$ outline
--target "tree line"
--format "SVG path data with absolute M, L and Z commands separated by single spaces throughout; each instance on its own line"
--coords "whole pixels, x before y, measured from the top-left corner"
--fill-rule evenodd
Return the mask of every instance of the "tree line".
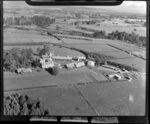
M 51 25 L 49 24 L 53 24 L 55 21 L 55 19 L 54 18 L 50 19 L 51 18 L 44 16 L 36 15 L 32 17 L 27 17 L 23 16 L 19 17 L 16 17 L 12 18 L 14 17 L 9 17 L 4 20 L 4 24 L 8 26 L 11 25 L 35 25 L 39 27 L 45 28 L 46 27 Z
M 125 41 L 129 43 L 136 44 L 136 45 L 146 47 L 146 37 L 144 36 L 140 36 L 134 32 L 130 33 L 124 32 L 125 31 L 121 32 L 117 30 L 116 31 L 112 31 L 111 33 L 106 33 L 106 32 L 102 30 L 100 31 L 96 31 L 92 34 L 90 34 L 82 32 L 72 31 L 68 33 L 71 35 L 84 36 L 84 37 L 99 38 L 105 39 L 116 40 Z

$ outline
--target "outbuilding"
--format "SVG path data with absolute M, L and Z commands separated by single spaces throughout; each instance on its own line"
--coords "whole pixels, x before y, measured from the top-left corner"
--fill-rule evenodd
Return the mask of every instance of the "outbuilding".
M 83 62 L 78 62 L 76 63 L 75 64 L 76 69 L 77 68 L 85 66 L 85 63 Z
M 107 75 L 109 78 L 118 80 L 122 79 L 120 78 L 122 77 L 117 74 L 111 74 Z
M 19 68 L 15 71 L 17 71 L 17 73 L 21 73 L 28 72 L 32 72 L 32 69 L 30 68 Z
M 67 65 L 66 63 L 66 68 L 69 69 L 71 69 L 75 67 L 75 63 L 68 63 Z
M 88 61 L 87 62 L 87 66 L 94 67 L 95 66 L 95 62 L 90 60 Z

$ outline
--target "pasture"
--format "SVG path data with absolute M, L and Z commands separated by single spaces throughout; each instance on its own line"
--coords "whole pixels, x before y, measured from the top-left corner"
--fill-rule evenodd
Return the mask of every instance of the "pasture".
M 81 27 L 84 27 L 88 29 L 99 30 L 99 31 L 102 30 L 107 32 L 108 33 L 112 33 L 110 32 L 115 31 L 117 30 L 122 32 L 123 31 L 128 32 L 126 33 L 130 33 L 134 32 L 139 35 L 142 36 L 146 36 L 146 28 L 141 25 L 134 24 L 130 24 L 124 23 L 124 20 L 117 19 L 113 19 L 110 21 L 106 21 L 105 19 L 105 21 L 100 23 L 100 26 L 94 25 L 90 25 L 82 24 Z
M 94 73 L 90 71 L 85 67 L 86 68 L 81 68 L 74 70 L 66 71 L 68 70 L 60 70 L 60 72 L 57 76 L 53 76 L 47 72 L 45 71 L 40 72 L 28 73 L 24 75 L 13 75 L 8 73 L 4 73 L 4 90 L 22 89 L 28 89 L 37 87 L 41 87 L 57 85 L 62 85 L 66 84 L 70 85 L 80 83 L 96 82 L 99 81 L 106 81 L 107 79 L 106 77 L 99 73 L 100 78 L 98 80 L 90 75 L 92 74 L 90 73 Z
M 48 44 L 51 52 L 55 54 L 55 55 L 64 56 L 72 56 L 70 57 L 84 56 L 82 53 L 76 51 L 66 48 L 61 47 L 61 49 L 59 46 L 55 46 L 51 44 Z M 38 47 L 43 48 L 43 45 L 29 45 L 31 46 L 27 45 L 25 45 L 19 46 L 21 45 L 17 46 L 18 45 L 14 46 L 4 46 L 4 50 L 9 50 L 15 47 L 22 49 L 25 49 L 32 48 L 34 52 L 36 52 L 37 48 L 40 48 Z
M 124 81 L 108 83 L 92 83 L 85 85 L 60 85 L 56 87 L 49 87 L 37 88 L 26 90 L 24 90 L 9 92 L 10 93 L 16 92 L 20 94 L 27 94 L 33 97 L 39 97 L 44 104 L 46 108 L 48 108 L 50 112 L 50 115 L 76 115 L 83 116 L 81 115 L 100 116 L 116 116 L 120 115 L 125 116 L 130 115 L 128 116 L 144 115 L 145 111 L 145 87 L 143 87 L 142 83 L 146 83 L 139 80 L 135 80 L 131 82 L 125 81 Z
M 146 83 L 139 80 L 133 80 L 132 82 L 124 81 L 108 83 L 92 84 L 82 86 L 78 86 L 80 90 L 84 96 L 93 106 L 98 111 L 100 115 L 140 115 L 144 115 L 145 109 L 145 87 L 141 87 L 142 83 Z M 129 96 L 132 96 L 133 100 L 131 102 Z
M 115 51 L 119 51 L 116 49 L 111 47 L 106 44 L 101 44 L 95 43 L 97 44 L 92 43 L 94 44 L 90 44 L 86 43 L 82 44 L 78 43 L 80 44 L 65 44 L 65 46 L 71 47 L 83 50 L 89 52 L 94 52 L 98 53 L 102 51 L 112 51 L 110 52 Z
M 20 94 L 27 94 L 33 97 L 38 98 L 36 97 L 40 98 L 41 102 L 42 100 L 44 104 L 44 107 L 49 109 L 50 115 L 84 115 L 90 116 L 91 115 L 96 116 L 96 113 L 92 111 L 92 110 L 88 105 L 83 99 L 81 95 L 80 96 L 78 92 L 74 87 L 68 86 L 63 86 L 59 87 L 47 87 L 39 89 L 35 89 L 26 91 L 16 91 Z
M 141 72 L 146 72 L 146 61 L 136 57 L 134 58 L 130 58 L 120 59 L 110 60 L 110 61 L 121 64 L 128 65 L 137 69 Z
M 13 28 L 8 28 L 4 30 L 4 43 L 22 43 L 37 42 L 44 42 L 42 43 L 46 42 L 55 43 L 60 43 L 60 41 L 55 38 L 51 36 L 42 35 L 39 31 L 27 30 L 21 30 Z

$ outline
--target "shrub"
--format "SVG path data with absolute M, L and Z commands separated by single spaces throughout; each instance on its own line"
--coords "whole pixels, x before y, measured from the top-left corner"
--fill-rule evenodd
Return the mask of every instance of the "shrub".
M 59 72 L 59 71 L 58 67 L 54 66 L 52 69 L 52 73 L 53 75 L 57 75 Z

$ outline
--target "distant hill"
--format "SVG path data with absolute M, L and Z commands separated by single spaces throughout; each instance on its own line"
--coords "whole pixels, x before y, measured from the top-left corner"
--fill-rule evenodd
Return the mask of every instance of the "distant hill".
M 68 7 L 64 6 L 39 6 L 41 7 L 27 5 L 25 2 L 26 1 L 5 1 L 4 4 L 4 10 L 5 8 L 10 9 L 30 9 L 28 8 L 34 9 L 38 9 L 36 8 L 41 9 L 56 10 L 62 10 L 70 12 L 85 12 L 94 13 L 92 12 L 96 13 L 95 12 L 112 15 L 131 15 L 142 16 L 146 16 L 145 14 L 136 12 L 137 11 L 133 12 L 134 11 L 130 12 L 127 12 L 123 10 L 121 10 L 121 9 L 118 5 L 118 9 L 119 7 L 120 9 L 119 11 L 116 10 L 117 6 L 114 10 L 114 7 L 103 7 L 95 6 L 97 7 L 89 6 L 66 6 Z

